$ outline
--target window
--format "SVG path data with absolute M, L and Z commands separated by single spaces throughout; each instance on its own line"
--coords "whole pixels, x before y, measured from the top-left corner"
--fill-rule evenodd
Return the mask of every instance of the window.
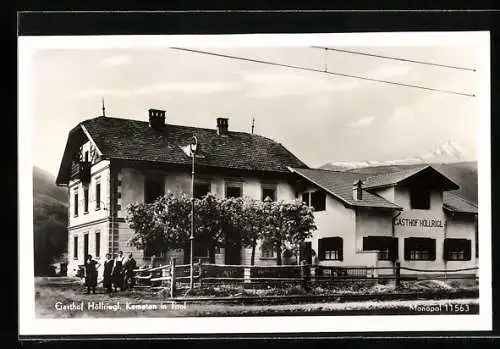
M 100 245 L 101 247 L 100 241 L 100 232 L 97 231 L 95 234 L 95 257 L 98 258 L 100 257 Z
M 85 151 L 84 160 L 86 162 L 90 161 L 89 160 L 89 151 Z
M 427 238 L 405 238 L 404 242 L 404 246 L 405 260 L 436 260 L 436 246 L 435 239 Z
M 96 206 L 96 210 L 99 210 L 101 207 L 101 183 L 99 182 L 97 182 L 95 188 Z
M 85 259 L 86 260 L 89 253 L 89 235 L 90 234 L 86 233 L 84 235 L 84 254 L 83 256 Z
M 394 261 L 398 259 L 398 238 L 383 236 L 367 236 L 363 238 L 363 251 L 378 251 L 378 260 L 387 260 Z
M 261 199 L 264 201 L 267 197 L 268 198 L 272 201 L 276 201 L 276 185 L 270 184 L 263 184 L 261 185 L 262 191 L 262 195 Z
M 195 183 L 194 186 L 194 197 L 197 198 L 201 198 L 207 195 L 210 191 L 210 183 Z
M 74 259 L 78 259 L 78 236 L 74 236 L 73 243 L 74 247 L 73 245 L 73 253 Z
M 309 207 L 310 205 L 310 193 L 308 192 L 306 192 L 302 194 L 302 202 L 306 203 Z
M 75 191 L 74 196 L 74 215 L 75 217 L 78 216 L 79 207 L 78 206 L 78 193 L 79 192 Z
M 410 190 L 410 198 L 411 208 L 414 209 L 430 209 L 430 191 L 420 187 L 412 187 Z
M 157 198 L 164 196 L 165 185 L 164 180 L 163 178 L 147 178 L 145 182 L 145 187 L 144 191 L 145 199 L 145 203 L 150 203 L 154 202 Z
M 318 190 L 314 192 L 306 192 L 302 194 L 302 201 L 306 203 L 308 205 L 313 207 L 316 212 L 320 211 L 324 211 L 326 208 L 326 196 L 325 192 L 321 190 Z
M 269 258 L 276 258 L 275 250 L 272 244 L 270 243 L 263 243 L 261 246 L 260 251 L 261 249 L 261 257 L 262 259 Z
M 88 208 L 89 194 L 89 190 L 88 188 L 84 188 L 84 212 L 85 214 L 88 213 Z
M 226 185 L 226 198 L 235 197 L 235 198 L 243 196 L 242 195 L 242 188 L 241 184 L 237 184 L 233 183 L 234 184 L 228 183 Z
M 454 261 L 452 260 L 461 261 L 467 261 L 471 260 L 471 240 L 465 239 L 445 239 L 443 247 L 444 253 L 444 259 L 448 261 Z
M 318 240 L 318 248 L 319 254 L 318 256 L 319 260 L 334 260 L 343 261 L 343 239 L 340 237 L 331 237 Z

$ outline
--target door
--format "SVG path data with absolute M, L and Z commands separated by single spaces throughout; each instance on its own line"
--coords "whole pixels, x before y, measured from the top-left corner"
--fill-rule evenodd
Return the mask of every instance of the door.
M 311 265 L 312 263 L 312 246 L 311 242 L 303 242 L 300 247 L 300 262 L 305 261 L 306 261 L 307 264 Z

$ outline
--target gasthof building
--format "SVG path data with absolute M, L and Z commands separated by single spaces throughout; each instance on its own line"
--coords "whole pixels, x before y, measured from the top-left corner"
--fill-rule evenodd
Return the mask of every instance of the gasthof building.
M 288 201 L 299 198 L 313 207 L 317 230 L 301 248 L 300 257 L 311 263 L 316 253 L 319 265 L 389 267 L 399 261 L 403 267 L 418 269 L 447 270 L 476 267 L 478 259 L 477 205 L 455 194 L 458 185 L 431 166 L 426 166 L 371 176 L 362 173 L 310 169 L 280 143 L 255 134 L 230 131 L 228 118 L 217 118 L 215 129 L 197 128 L 166 123 L 166 111 L 150 108 L 147 120 L 141 121 L 102 116 L 82 121 L 70 131 L 56 182 L 68 188 L 69 210 L 68 237 L 68 270 L 70 274 L 83 264 L 85 256 L 90 253 L 99 260 L 108 252 L 132 253 L 140 265 L 149 263 L 153 254 L 165 263 L 171 258 L 176 258 L 178 263 L 186 263 L 190 253 L 188 245 L 179 249 L 161 251 L 151 248 L 140 250 L 126 243 L 134 233 L 126 221 L 126 206 L 133 202 L 150 202 L 168 192 L 191 194 L 191 156 L 189 146 L 193 135 L 199 139 L 199 150 L 196 155 L 196 176 L 194 196 L 199 197 L 211 192 L 224 197 L 246 196 L 259 200 L 266 198 Z M 194 257 L 210 263 L 231 264 L 250 264 L 251 250 L 234 243 L 214 250 L 195 243 Z M 276 265 L 276 252 L 259 243 L 255 265 Z

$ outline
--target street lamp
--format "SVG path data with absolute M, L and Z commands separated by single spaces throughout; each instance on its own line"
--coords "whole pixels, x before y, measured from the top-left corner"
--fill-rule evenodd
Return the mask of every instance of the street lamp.
M 198 146 L 198 142 L 197 138 L 193 135 L 190 147 L 190 151 L 192 159 L 192 167 L 191 196 L 191 223 L 190 246 L 190 290 L 194 289 L 193 288 L 193 281 L 194 267 L 193 263 L 194 253 L 194 194 L 194 190 L 195 168 L 195 156 Z

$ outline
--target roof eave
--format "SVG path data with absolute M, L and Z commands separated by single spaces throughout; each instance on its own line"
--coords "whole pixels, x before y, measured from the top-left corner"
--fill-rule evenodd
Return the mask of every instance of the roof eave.
M 456 213 L 470 214 L 473 215 L 478 214 L 478 211 L 466 210 L 459 210 L 446 205 L 443 205 L 443 209 L 449 212 Z
M 395 210 L 402 211 L 403 209 L 402 207 L 398 206 L 390 207 L 386 206 L 382 206 L 370 205 L 371 206 L 363 205 L 353 205 L 353 206 L 361 208 L 373 208 L 380 209 L 391 210 Z
M 294 168 L 287 166 L 288 169 L 293 173 L 295 173 L 299 175 L 312 183 L 327 192 L 335 198 L 342 202 L 345 205 L 349 205 L 347 206 L 353 207 L 354 205 L 353 203 L 346 200 L 334 193 L 330 190 L 326 188 L 322 185 L 313 180 L 301 173 L 295 170 Z

